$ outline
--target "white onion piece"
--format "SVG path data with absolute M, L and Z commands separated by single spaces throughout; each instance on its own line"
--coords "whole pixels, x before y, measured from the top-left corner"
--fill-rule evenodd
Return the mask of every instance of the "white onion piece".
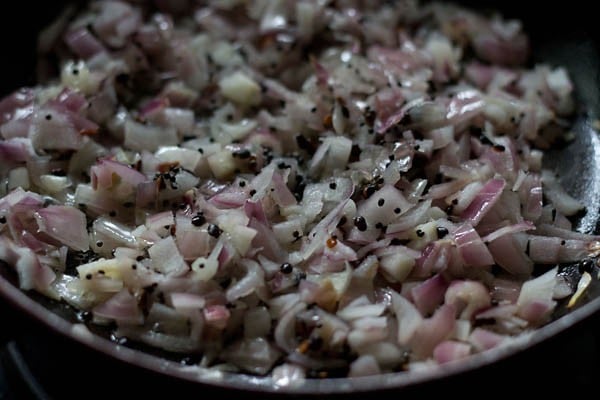
M 241 105 L 255 105 L 259 103 L 261 97 L 260 86 L 251 78 L 244 73 L 238 71 L 229 76 L 222 79 L 219 83 L 220 90 L 225 97 Z
M 272 377 L 274 384 L 280 387 L 293 387 L 301 385 L 304 381 L 305 375 L 304 369 L 299 366 L 292 364 L 285 363 L 275 367 L 272 372 Z
M 494 264 L 494 260 L 487 247 L 472 226 L 466 223 L 453 232 L 454 239 L 457 245 L 465 264 L 476 267 L 481 267 Z
M 446 199 L 448 204 L 453 201 L 454 206 L 453 211 L 459 213 L 463 213 L 466 208 L 468 207 L 478 194 L 481 189 L 482 189 L 483 185 L 480 181 L 476 181 L 468 184 L 463 188 L 455 195 L 450 196 Z M 445 175 L 448 176 L 448 174 Z
M 226 292 L 226 297 L 228 302 L 233 302 L 238 299 L 246 296 L 256 291 L 259 287 L 264 285 L 264 274 L 258 263 L 252 260 L 242 260 L 241 263 L 246 269 L 246 275 L 240 280 L 228 288 Z
M 561 213 L 567 216 L 570 216 L 575 214 L 583 208 L 583 204 L 569 195 L 561 186 L 553 173 L 547 170 L 542 170 L 542 183 L 546 190 L 544 190 L 544 194 Z
M 129 148 L 140 151 L 145 150 L 153 152 L 162 146 L 172 146 L 178 144 L 177 131 L 173 128 L 165 128 L 140 124 L 131 120 L 127 120 L 125 123 L 125 140 L 124 144 Z
M 418 328 L 424 319 L 416 307 L 411 302 L 401 295 L 395 292 L 392 292 L 392 306 L 398 322 L 398 335 L 397 340 L 399 344 L 403 346 L 408 344 L 412 339 Z
M 445 304 L 452 304 L 460 314 L 460 318 L 470 320 L 474 314 L 482 309 L 490 307 L 491 303 L 491 298 L 487 289 L 480 282 L 464 280 L 466 281 L 455 281 L 451 282 L 445 294 Z
M 220 264 L 219 259 L 220 255 L 224 248 L 222 240 L 219 240 L 212 250 L 208 257 L 200 257 L 195 260 L 191 265 L 191 270 L 192 270 L 194 279 L 201 281 L 207 281 L 211 279 L 217 272 Z
M 125 270 L 131 270 L 132 261 L 124 258 L 114 258 L 112 259 L 102 259 L 77 266 L 77 271 L 81 279 L 91 276 L 100 275 L 116 279 L 123 279 Z
M 376 317 L 382 314 L 386 308 L 385 304 L 380 303 L 378 304 L 369 304 L 354 306 L 350 304 L 336 314 L 342 319 L 350 321 L 361 318 L 368 317 Z
M 148 249 L 148 253 L 152 261 L 152 267 L 156 270 L 166 275 L 175 276 L 181 275 L 188 271 L 188 266 L 181 255 L 172 236 L 169 236 L 160 240 Z
M 59 177 L 51 175 L 42 175 L 39 177 L 40 181 L 40 185 L 48 194 L 55 195 L 68 188 L 71 186 L 71 183 L 67 177 Z
M 581 240 L 567 239 L 562 239 L 555 237 L 546 237 L 530 235 L 528 239 L 529 253 L 530 258 L 535 262 L 549 264 L 554 263 L 575 262 L 583 259 L 591 253 L 590 242 Z
M 178 163 L 182 167 L 191 171 L 196 171 L 196 168 L 203 156 L 198 151 L 172 146 L 163 146 L 155 152 L 155 157 L 162 162 L 167 163 Z
M 224 122 L 220 124 L 220 134 L 218 139 L 220 143 L 224 144 L 244 140 L 256 129 L 257 125 L 256 121 L 247 119 L 243 119 L 237 123 L 233 124 Z
M 414 227 L 424 222 L 428 212 L 431 206 L 431 200 L 425 200 L 418 205 L 411 209 L 405 214 L 400 217 L 396 222 L 389 225 L 386 231 L 389 234 L 405 231 Z
M 392 343 L 388 342 L 383 342 L 379 342 L 370 344 L 360 349 L 361 355 L 368 354 L 372 355 L 380 366 L 383 368 L 391 368 L 398 365 L 398 364 L 402 359 L 402 352 L 398 346 Z
M 100 217 L 95 220 L 93 226 L 93 232 L 98 239 L 107 239 L 114 243 L 125 246 L 135 247 L 137 241 L 129 228 L 123 224 L 104 217 Z M 95 247 L 100 247 L 97 243 Z
M 358 357 L 355 361 L 353 361 L 350 367 L 349 375 L 350 377 L 369 376 L 381 374 L 381 370 L 374 356 L 369 354 Z
M 83 144 L 82 136 L 77 131 L 66 115 L 50 109 L 42 109 L 34 115 L 29 135 L 35 149 L 79 149 Z M 49 114 L 50 119 L 46 119 Z
M 265 339 L 260 337 L 249 339 L 245 339 L 233 344 L 222 352 L 221 357 L 225 360 L 232 363 L 249 372 L 257 374 L 265 374 L 270 371 L 274 364 L 280 356 L 281 353 L 275 348 Z
M 194 310 L 201 309 L 205 306 L 206 302 L 205 298 L 201 296 L 189 293 L 171 293 L 170 297 L 171 303 L 176 310 L 185 311 L 189 311 Z
M 342 136 L 336 136 L 334 137 L 326 137 L 314 155 L 309 168 L 311 175 L 332 176 L 334 171 L 343 170 L 347 163 L 351 152 L 352 144 L 351 140 Z
M 76 189 L 74 199 L 75 204 L 85 206 L 87 211 L 89 211 L 92 216 L 97 216 L 114 212 L 118 215 L 124 215 L 124 207 L 115 199 L 109 194 L 96 191 L 89 185 L 83 184 L 79 184 Z
M 410 251 L 404 251 L 403 246 L 393 246 L 397 251 L 391 254 L 384 255 L 380 259 L 380 267 L 385 276 L 391 281 L 396 282 L 403 282 L 408 277 L 416 263 L 416 258 L 421 254 L 414 254 Z M 406 248 L 405 248 L 407 250 L 411 250 Z
M 26 167 L 19 167 L 11 170 L 8 175 L 7 190 L 11 191 L 19 187 L 28 190 L 30 187 L 30 181 L 28 172 Z
M 557 280 L 556 285 L 553 292 L 553 299 L 556 300 L 562 299 L 572 295 L 575 290 L 571 286 L 566 276 L 562 274 L 557 274 Z
M 556 284 L 557 268 L 553 268 L 539 277 L 527 281 L 523 285 L 517 301 L 518 315 L 534 324 L 544 320 L 553 309 L 556 303 L 552 298 Z

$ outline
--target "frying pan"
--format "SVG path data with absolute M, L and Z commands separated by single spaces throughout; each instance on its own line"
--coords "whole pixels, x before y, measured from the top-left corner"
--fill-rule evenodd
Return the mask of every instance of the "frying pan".
M 169 360 L 158 353 L 114 343 L 101 332 L 82 329 L 71 310 L 64 305 L 18 289 L 15 278 L 8 266 L 0 263 L 0 300 L 10 306 L 10 315 L 27 318 L 21 325 L 10 328 L 11 319 L 2 321 L 2 339 L 16 339 L 42 333 L 43 358 L 47 358 L 49 367 L 53 366 L 52 357 L 75 357 L 73 363 L 89 363 L 94 365 L 78 365 L 64 376 L 85 377 L 87 372 L 76 373 L 74 369 L 104 371 L 99 378 L 89 372 L 91 392 L 97 394 L 104 389 L 137 381 L 141 392 L 147 387 L 156 395 L 158 389 L 181 392 L 190 390 L 198 394 L 259 395 L 262 399 L 273 396 L 300 397 L 319 395 L 357 397 L 376 392 L 378 396 L 397 396 L 399 392 L 425 394 L 448 389 L 464 390 L 476 383 L 494 385 L 493 392 L 497 394 L 536 377 L 535 371 L 546 373 L 557 372 L 547 377 L 568 377 L 562 382 L 547 382 L 536 384 L 540 388 L 557 385 L 571 385 L 582 384 L 561 369 L 577 370 L 578 358 L 595 349 L 583 349 L 573 356 L 571 365 L 548 366 L 546 360 L 563 360 L 565 339 L 576 341 L 591 334 L 598 345 L 600 336 L 600 285 L 596 279 L 573 310 L 558 309 L 554 321 L 510 346 L 498 348 L 472 356 L 467 360 L 423 372 L 403 372 L 371 377 L 309 380 L 297 387 L 275 387 L 268 379 L 242 375 L 224 374 L 219 376 Z M 561 8 L 528 5 L 523 9 L 525 2 L 505 1 L 463 1 L 466 5 L 486 10 L 498 10 L 507 16 L 521 19 L 532 40 L 534 52 L 531 62 L 541 61 L 566 67 L 574 83 L 579 107 L 574 126 L 575 140 L 562 148 L 554 150 L 546 156 L 546 166 L 560 172 L 561 182 L 568 192 L 585 203 L 587 212 L 578 221 L 577 230 L 588 233 L 600 233 L 600 139 L 593 125 L 600 114 L 600 59 L 598 55 L 599 34 L 594 31 L 593 12 L 585 12 L 585 2 L 572 0 Z M 16 25 L 5 23 L 0 25 L 0 47 L 5 54 L 0 79 L 0 94 L 4 95 L 21 86 L 34 84 L 35 42 L 38 32 L 60 12 L 66 1 L 29 3 L 21 2 L 12 3 L 10 10 L 3 10 L 4 19 L 23 22 Z M 97 384 L 100 378 L 107 384 Z M 535 360 L 543 360 L 543 365 Z

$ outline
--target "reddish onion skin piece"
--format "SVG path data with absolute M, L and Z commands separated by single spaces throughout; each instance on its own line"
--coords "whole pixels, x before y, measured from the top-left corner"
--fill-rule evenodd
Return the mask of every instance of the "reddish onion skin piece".
M 504 336 L 500 335 L 482 328 L 477 327 L 473 331 L 469 337 L 469 341 L 476 349 L 480 351 L 487 350 L 500 345 L 505 338 Z
M 411 342 L 414 352 L 417 357 L 426 357 L 432 352 L 435 347 L 450 335 L 454 328 L 455 324 L 455 315 L 456 311 L 454 307 L 449 305 L 443 305 L 436 310 L 433 316 L 422 321 L 418 327 L 413 337 Z
M 548 317 L 550 313 L 554 308 L 556 302 L 538 301 L 532 301 L 520 308 L 518 315 L 522 318 L 530 322 L 534 326 L 538 325 L 544 322 Z
M 113 320 L 121 324 L 130 325 L 138 325 L 142 323 L 144 319 L 140 309 L 139 309 L 137 300 L 127 289 L 123 289 L 112 297 L 107 301 L 96 307 L 92 310 L 95 316 L 108 319 Z
M 13 138 L 8 140 L 2 141 L 0 143 L 0 157 L 4 162 L 15 163 L 23 163 L 27 161 L 34 156 L 34 151 L 32 147 L 29 139 L 21 138 Z
M 45 233 L 62 243 L 78 251 L 87 251 L 89 248 L 89 240 L 86 225 L 86 217 L 84 213 L 75 208 L 67 206 L 51 206 L 39 209 L 36 213 L 36 218 L 40 231 Z
M 105 51 L 105 47 L 100 42 L 87 28 L 83 27 L 78 29 L 72 30 L 65 34 L 64 39 L 66 43 L 74 53 L 76 53 L 81 59 L 89 59 L 95 55 Z
M 525 221 L 520 223 L 508 226 L 505 226 L 495 231 L 490 233 L 481 239 L 485 242 L 491 242 L 498 238 L 502 236 L 536 229 L 535 225 L 529 221 Z
M 420 278 L 428 277 L 433 273 L 437 273 L 443 271 L 452 265 L 453 262 L 458 256 L 456 249 L 449 241 L 436 241 L 426 246 L 421 255 L 416 261 L 416 265 L 411 274 L 412 276 Z
M 494 64 L 515 65 L 522 64 L 526 59 L 529 53 L 529 44 L 528 40 L 525 36 L 520 34 L 511 40 L 504 40 L 493 34 L 482 35 L 478 35 L 474 38 L 473 43 L 474 49 L 481 58 Z
M 484 100 L 478 91 L 472 90 L 466 90 L 456 94 L 448 105 L 447 118 L 452 124 L 461 124 L 467 122 L 480 114 L 485 104 Z
M 52 99 L 51 103 L 64 107 L 71 112 L 78 113 L 82 111 L 88 104 L 86 97 L 80 93 L 76 91 L 66 88 L 53 100 Z
M 239 191 L 237 192 L 222 192 L 210 198 L 209 202 L 221 209 L 235 209 L 240 207 L 245 204 L 248 198 L 247 194 L 243 192 Z
M 448 283 L 441 274 L 438 274 L 428 279 L 411 290 L 411 296 L 413 301 L 419 310 L 423 315 L 427 315 L 433 312 L 443 301 L 445 292 L 448 287 Z
M 117 186 L 122 182 L 134 188 L 147 180 L 146 176 L 128 165 L 109 159 L 104 159 L 99 161 L 97 165 L 91 167 L 92 186 L 95 190 L 102 189 L 110 189 Z
M 492 207 L 493 208 L 502 193 L 506 184 L 504 180 L 498 179 L 492 179 L 486 183 L 475 198 L 464 211 L 461 216 L 461 218 L 470 222 L 475 227 Z
M 506 235 L 496 239 L 488 244 L 489 250 L 493 256 L 496 263 L 510 273 L 518 276 L 521 275 L 529 275 L 533 270 L 533 262 L 525 253 L 525 248 L 515 238 L 515 236 Z
M 229 311 L 225 306 L 221 305 L 212 305 L 204 308 L 203 311 L 205 320 L 207 324 L 217 329 L 221 330 L 225 328 L 227 324 L 227 322 L 231 315 Z
M 462 258 L 465 264 L 474 267 L 484 267 L 494 264 L 494 260 L 490 252 L 473 227 L 468 224 L 464 224 L 453 233 L 454 238 Z

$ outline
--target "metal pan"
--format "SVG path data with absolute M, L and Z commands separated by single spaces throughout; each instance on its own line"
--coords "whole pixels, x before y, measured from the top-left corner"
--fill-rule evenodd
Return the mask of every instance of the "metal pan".
M 0 297 L 15 310 L 15 314 L 26 315 L 36 325 L 25 325 L 29 330 L 33 326 L 58 341 L 70 351 L 90 354 L 113 371 L 126 371 L 146 378 L 146 384 L 161 384 L 163 388 L 191 389 L 206 394 L 225 391 L 253 392 L 263 397 L 284 394 L 288 396 L 323 395 L 364 396 L 365 392 L 397 395 L 398 391 L 424 393 L 469 384 L 475 379 L 483 383 L 495 381 L 497 374 L 525 373 L 525 368 L 543 368 L 527 356 L 540 357 L 543 352 L 559 352 L 562 337 L 591 333 L 600 338 L 600 324 L 593 326 L 600 318 L 600 286 L 595 279 L 578 306 L 568 312 L 559 309 L 553 322 L 510 346 L 498 348 L 472 356 L 468 360 L 423 372 L 403 372 L 372 377 L 312 380 L 295 387 L 275 387 L 270 380 L 250 376 L 227 374 L 218 375 L 166 359 L 159 354 L 115 344 L 100 331 L 91 332 L 78 323 L 72 311 L 63 305 L 30 293 L 24 293 L 15 286 L 15 278 L 8 266 L 0 264 Z M 574 127 L 576 138 L 573 142 L 548 154 L 545 159 L 549 167 L 559 171 L 562 183 L 568 191 L 586 205 L 587 211 L 578 222 L 578 231 L 600 233 L 600 139 L 594 123 L 600 114 L 600 59 L 598 55 L 599 38 L 595 36 L 592 18 L 576 7 L 585 5 L 584 1 L 571 1 L 568 9 L 554 9 L 534 10 L 520 9 L 521 1 L 478 1 L 468 5 L 481 8 L 496 9 L 524 21 L 526 31 L 531 34 L 534 51 L 533 62 L 542 61 L 566 66 L 574 82 L 579 108 Z M 0 42 L 12 61 L 3 67 L 3 75 L 0 79 L 0 90 L 3 95 L 20 86 L 33 83 L 35 54 L 32 50 L 38 32 L 61 8 L 66 1 L 36 3 L 35 16 L 31 16 L 31 5 L 17 4 L 3 15 L 13 20 L 29 21 L 18 28 L 3 26 L 0 35 Z M 517 375 L 508 377 L 513 383 L 519 381 Z M 26 330 L 16 331 L 23 335 L 31 334 Z

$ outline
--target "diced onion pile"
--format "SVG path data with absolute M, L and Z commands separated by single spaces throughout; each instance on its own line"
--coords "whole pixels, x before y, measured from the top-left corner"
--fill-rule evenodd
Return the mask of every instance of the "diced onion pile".
M 519 21 L 484 16 L 456 6 L 408 1 L 217 0 L 203 1 L 148 1 L 94 1 L 80 11 L 69 10 L 40 36 L 40 84 L 19 90 L 0 101 L 0 257 L 17 272 L 21 289 L 33 290 L 73 306 L 86 323 L 116 327 L 112 336 L 161 348 L 206 367 L 273 377 L 282 386 L 309 377 L 362 376 L 427 367 L 458 360 L 505 343 L 550 321 L 559 301 L 572 307 L 591 282 L 600 247 L 598 236 L 576 232 L 573 225 L 584 206 L 561 187 L 557 172 L 543 169 L 542 152 L 568 136 L 574 110 L 573 87 L 565 68 L 526 64 L 530 45 Z M 562 273 L 564 264 L 582 267 L 577 279 Z

